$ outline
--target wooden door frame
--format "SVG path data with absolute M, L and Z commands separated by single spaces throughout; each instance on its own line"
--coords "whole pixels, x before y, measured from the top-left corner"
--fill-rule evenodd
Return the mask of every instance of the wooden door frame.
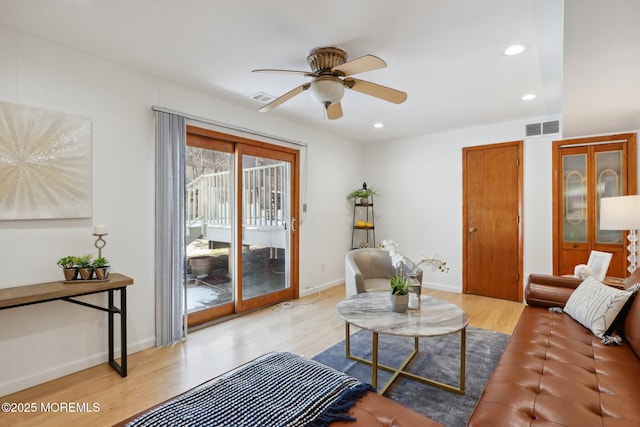
M 259 301 L 255 299 L 243 301 L 241 293 L 242 285 L 241 265 L 242 245 L 236 243 L 242 241 L 242 205 L 237 203 L 236 227 L 233 231 L 235 240 L 235 250 L 234 275 L 236 279 L 235 288 L 240 291 L 234 293 L 234 301 L 194 313 L 189 315 L 189 326 L 195 325 L 207 320 L 208 314 L 220 317 L 253 310 L 280 301 L 284 298 L 299 298 L 299 231 L 300 191 L 300 165 L 301 155 L 300 150 L 256 140 L 189 125 L 186 132 L 196 139 L 196 143 L 190 145 L 234 153 L 235 171 L 234 183 L 236 193 L 242 184 L 242 154 L 248 151 L 250 155 L 257 155 L 277 152 L 282 154 L 291 164 L 291 218 L 297 219 L 294 233 L 289 224 L 290 238 L 290 288 L 271 293 Z
M 236 272 L 236 287 L 237 291 L 236 300 L 237 313 L 241 313 L 282 301 L 284 299 L 299 298 L 299 265 L 298 261 L 299 235 L 297 224 L 293 226 L 287 220 L 287 229 L 290 234 L 290 287 L 248 300 L 242 300 L 242 285 L 241 262 L 236 262 L 235 268 Z M 291 198 L 290 205 L 291 217 L 296 223 L 299 216 L 299 169 L 300 151 L 270 144 L 240 144 L 235 154 L 237 188 L 242 188 L 242 155 L 248 155 L 279 159 L 290 163 L 291 167 Z M 242 221 L 243 215 L 242 204 L 238 204 L 237 209 L 236 226 L 236 261 L 242 260 Z
M 624 154 L 623 162 L 626 166 L 627 195 L 632 195 L 637 194 L 637 141 L 635 133 L 626 133 L 622 134 L 617 134 L 578 138 L 553 141 L 552 146 L 552 225 L 553 233 L 552 237 L 553 255 L 553 274 L 558 276 L 560 268 L 560 262 L 561 252 L 559 247 L 561 241 L 560 230 L 561 232 L 562 204 L 560 189 L 562 179 L 560 175 L 561 169 L 561 148 L 568 146 L 593 145 L 598 145 L 619 142 L 627 142 L 627 148 Z
M 462 230 L 463 240 L 463 276 L 462 291 L 464 294 L 468 293 L 468 255 L 467 251 L 468 235 L 467 230 L 468 226 L 467 219 L 467 197 L 468 179 L 465 166 L 468 152 L 495 148 L 516 147 L 518 159 L 517 178 L 517 205 L 518 225 L 517 230 L 518 242 L 517 267 L 518 273 L 517 288 L 518 302 L 523 302 L 523 251 L 524 253 L 523 212 L 524 197 L 523 172 L 524 165 L 523 156 L 523 148 L 524 140 L 515 141 L 500 143 L 477 146 L 463 147 L 463 159 L 462 163 L 463 171 L 463 226 Z

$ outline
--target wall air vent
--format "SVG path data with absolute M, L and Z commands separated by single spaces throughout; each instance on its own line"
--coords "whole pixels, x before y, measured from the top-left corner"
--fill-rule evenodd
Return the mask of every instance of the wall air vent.
M 551 121 L 525 124 L 525 136 L 528 137 L 556 134 L 560 133 L 560 125 L 559 120 L 555 120 Z
M 258 92 L 248 97 L 252 99 L 258 101 L 262 103 L 267 103 L 272 101 L 276 98 L 263 92 Z
M 553 121 L 543 122 L 542 125 L 542 131 L 543 135 L 552 134 L 556 134 L 560 132 L 560 127 L 559 120 L 555 120 Z
M 530 124 L 526 124 L 526 130 L 525 134 L 527 137 L 534 136 L 538 136 L 542 134 L 541 123 L 534 123 Z

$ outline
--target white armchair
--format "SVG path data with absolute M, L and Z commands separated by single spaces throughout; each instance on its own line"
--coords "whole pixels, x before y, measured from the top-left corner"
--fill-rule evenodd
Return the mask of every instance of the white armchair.
M 390 255 L 388 251 L 384 249 L 374 248 L 365 248 L 363 249 L 355 249 L 349 252 L 345 256 L 345 284 L 346 296 L 350 296 L 359 293 L 378 291 L 390 291 L 390 277 L 395 274 Z M 417 280 L 422 284 L 422 270 L 418 268 L 415 271 Z M 405 264 L 405 273 L 408 273 L 411 267 Z

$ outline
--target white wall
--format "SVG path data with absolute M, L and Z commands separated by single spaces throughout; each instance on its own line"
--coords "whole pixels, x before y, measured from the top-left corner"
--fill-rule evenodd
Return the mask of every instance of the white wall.
M 86 219 L 13 221 L 0 221 L 0 287 L 9 287 L 62 279 L 62 273 L 55 263 L 62 255 L 94 253 L 93 224 L 107 224 L 109 233 L 103 255 L 110 260 L 113 270 L 134 277 L 135 283 L 128 291 L 128 331 L 129 351 L 134 352 L 154 345 L 154 116 L 150 106 L 156 105 L 244 128 L 307 143 L 309 147 L 308 213 L 300 226 L 301 250 L 300 280 L 301 292 L 311 292 L 310 287 L 324 287 L 341 281 L 344 274 L 344 254 L 350 243 L 350 218 L 344 215 L 347 193 L 362 180 L 362 148 L 359 144 L 258 113 L 254 110 L 232 107 L 221 99 L 119 66 L 86 56 L 0 28 L 0 101 L 9 102 L 90 117 L 93 129 L 93 217 Z M 53 302 L 0 311 L 0 364 L 3 368 L 0 378 L 0 396 L 107 360 L 107 314 L 64 302 Z M 98 304 L 106 304 L 105 295 L 93 295 L 83 299 Z
M 425 268 L 423 280 L 424 286 L 455 292 L 462 292 L 462 147 L 523 140 L 525 121 L 510 122 L 413 137 L 398 141 L 367 146 L 366 174 L 376 178 L 369 183 L 381 193 L 376 199 L 376 235 L 380 239 L 389 238 L 400 244 L 400 251 L 412 259 L 419 258 L 420 254 L 431 255 L 435 253 L 447 259 L 450 269 L 447 274 Z M 551 180 L 551 136 L 527 139 L 524 148 L 524 239 L 525 277 L 531 272 L 552 273 Z

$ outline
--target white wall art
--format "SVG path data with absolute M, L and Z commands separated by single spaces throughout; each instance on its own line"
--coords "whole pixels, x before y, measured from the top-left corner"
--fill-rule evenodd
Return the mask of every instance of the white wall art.
M 82 218 L 91 217 L 92 211 L 91 124 L 89 118 L 77 115 L 56 112 L 4 102 L 0 102 L 0 220 L 46 219 L 63 218 Z

